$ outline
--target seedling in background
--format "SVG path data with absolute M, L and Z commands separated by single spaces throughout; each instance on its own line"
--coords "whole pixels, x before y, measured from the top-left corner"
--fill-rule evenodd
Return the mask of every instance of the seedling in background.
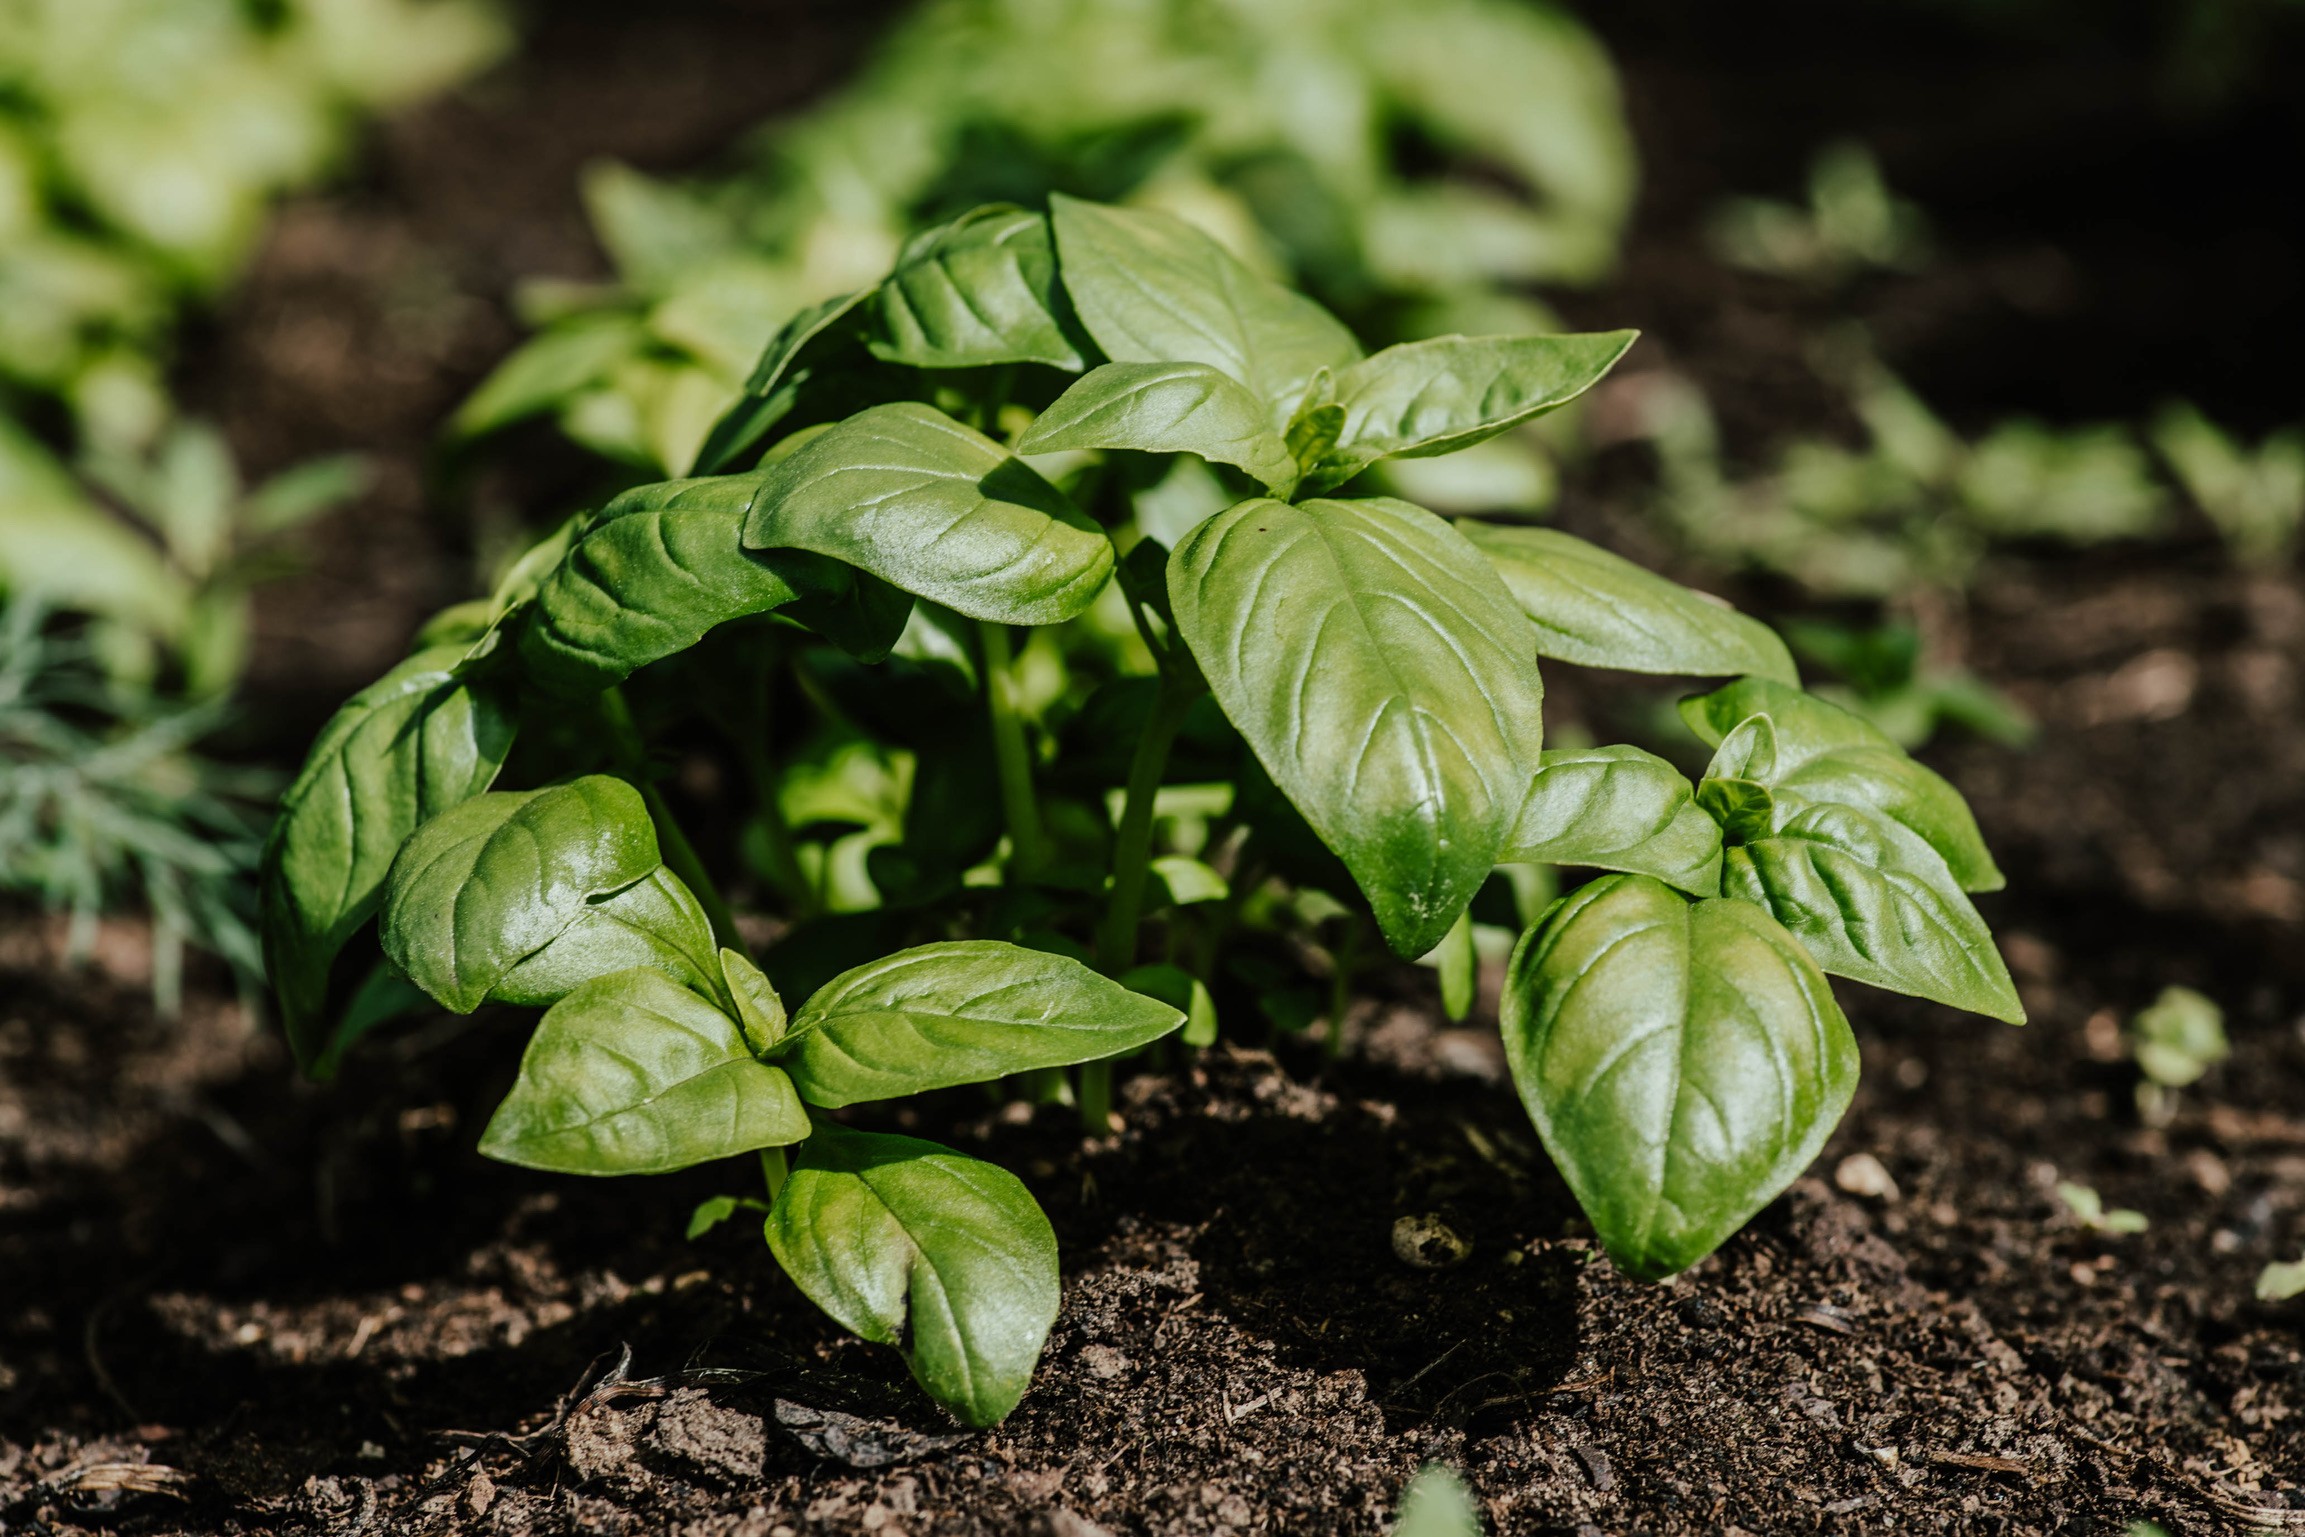
M 2152 428 L 2152 441 L 2183 487 L 2243 563 L 2267 568 L 2285 564 L 2294 554 L 2301 522 L 2305 522 L 2305 434 L 2292 429 L 2271 434 L 2253 451 L 2207 419 L 2196 407 L 2180 403 L 2165 407 Z
M 2140 1115 L 2149 1125 L 2166 1126 L 2176 1112 L 2176 1091 L 2198 1082 L 2210 1068 L 2230 1056 L 2230 1047 L 2223 1026 L 2223 1010 L 2212 1000 L 2188 987 L 2169 986 L 2131 1021 L 2130 1034 L 2133 1055 L 2144 1077 L 2136 1087 Z
M 1470 1491 L 1453 1471 L 1440 1464 L 1426 1464 L 1413 1476 L 1404 1489 L 1392 1537 L 1481 1537 L 1484 1527 Z
M 2124 1208 L 2105 1208 L 2100 1194 L 2091 1187 L 2068 1181 L 2060 1181 L 2056 1187 L 2056 1194 L 2076 1221 L 2083 1227 L 2092 1231 L 2114 1236 L 2134 1235 L 2149 1230 L 2149 1220 L 2140 1212 Z
M 1330 951 L 1333 1028 L 1365 954 L 1438 958 L 1455 1005 L 1468 996 L 1472 905 L 1505 864 L 1612 870 L 1537 914 L 1507 966 L 1502 1023 L 1522 1100 L 1610 1253 L 1632 1274 L 1660 1278 L 1700 1261 L 1813 1159 L 1853 1093 L 1858 1054 L 1825 972 L 2020 1021 L 2015 989 L 1968 894 L 2002 882 L 1959 795 L 1865 721 L 1801 691 L 1786 647 L 1767 627 L 1564 533 L 1436 515 L 1360 487 L 1372 465 L 1472 446 L 1581 395 L 1624 354 L 1632 334 L 1441 337 L 1367 353 L 1339 321 L 1172 216 L 1055 197 L 1048 213 L 991 205 L 915 238 L 883 284 L 794 316 L 701 450 L 701 477 L 637 488 L 562 528 L 329 724 L 267 848 L 265 939 L 290 1039 L 303 1062 L 328 1065 L 372 1018 L 338 1014 L 337 958 L 374 918 L 390 968 L 456 1012 L 494 1003 L 547 1009 L 482 1150 L 570 1174 L 646 1173 L 762 1153 L 769 1247 L 803 1291 L 858 1334 L 902 1347 L 923 1387 L 970 1424 L 997 1421 L 1021 1395 L 1057 1303 L 1049 1226 L 1012 1176 L 932 1144 L 849 1125 L 849 1107 L 1004 1077 L 1038 1093 L 1074 1066 L 1084 1130 L 1109 1131 L 1112 1062 L 1185 1026 L 1210 1039 L 1214 984 L 1268 967 L 1260 1004 L 1287 989 L 1284 942 L 1317 927 Z M 765 884 L 795 923 L 758 961 L 650 768 L 661 731 L 690 721 L 726 733 L 743 763 Z M 1632 746 L 1545 749 L 1538 658 L 1731 682 L 1682 706 L 1715 758 L 1699 784 Z M 815 747 L 768 735 L 791 694 L 843 745 L 884 769 L 851 911 L 819 912 L 787 790 L 826 787 Z M 1026 665 L 1078 703 L 1073 730 L 1035 728 Z M 1223 495 L 1197 512 L 1159 498 L 1183 466 Z
M 1717 257 L 1728 264 L 1783 277 L 1832 286 L 1870 269 L 1914 271 L 1927 263 L 1927 225 L 1917 207 L 1891 193 L 1871 153 L 1861 144 L 1843 142 L 1827 146 L 1816 155 L 1809 171 L 1807 208 L 1764 199 L 1731 198 L 1717 210 L 1707 228 L 1708 241 Z
M 2020 705 L 1964 667 L 1933 664 L 1925 659 L 1922 632 L 1910 621 L 1894 620 L 1866 629 L 1819 620 L 1803 620 L 1786 624 L 1785 635 L 1797 656 L 1836 675 L 1842 683 L 1816 686 L 1814 692 L 1866 718 L 1908 750 L 1924 746 L 1942 726 L 1951 725 L 2007 747 L 2023 747 L 2035 737 L 2036 724 Z
M 2305 1293 L 2305 1258 L 2294 1261 L 2270 1263 L 2262 1269 L 2255 1284 L 2255 1294 L 2259 1301 L 2272 1302 L 2285 1301 Z

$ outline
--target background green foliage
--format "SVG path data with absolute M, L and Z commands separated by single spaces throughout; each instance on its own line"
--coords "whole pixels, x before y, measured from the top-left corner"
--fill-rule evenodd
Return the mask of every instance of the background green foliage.
M 1610 270 L 1634 194 L 1634 157 L 1608 58 L 1578 23 L 1553 7 L 1491 0 L 937 0 L 906 16 L 850 86 L 799 118 L 763 129 L 727 174 L 671 185 L 612 164 L 594 167 L 584 187 L 596 229 L 619 275 L 606 289 L 537 282 L 524 305 L 544 330 L 471 398 L 457 428 L 474 435 L 547 411 L 579 442 L 642 471 L 685 473 L 712 422 L 733 398 L 779 316 L 876 280 L 912 233 L 989 200 L 1036 204 L 1054 190 L 1167 210 L 1206 228 L 1261 272 L 1292 277 L 1375 340 L 1532 328 L 1531 283 L 1591 283 Z M 1548 480 L 1539 460 L 1507 443 L 1482 456 L 1488 485 L 1525 497 Z

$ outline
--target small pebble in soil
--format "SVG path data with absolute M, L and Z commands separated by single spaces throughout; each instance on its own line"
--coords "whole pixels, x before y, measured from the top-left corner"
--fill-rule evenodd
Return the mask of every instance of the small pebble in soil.
M 1843 1192 L 1851 1195 L 1887 1201 L 1899 1199 L 1899 1189 L 1886 1167 L 1871 1153 L 1859 1152 L 1841 1159 L 1834 1171 L 1834 1183 Z
M 1463 1262 L 1471 1253 L 1472 1245 L 1436 1214 L 1425 1213 L 1400 1217 L 1392 1228 L 1392 1247 L 1396 1257 L 1412 1267 L 1429 1270 L 1448 1269 Z

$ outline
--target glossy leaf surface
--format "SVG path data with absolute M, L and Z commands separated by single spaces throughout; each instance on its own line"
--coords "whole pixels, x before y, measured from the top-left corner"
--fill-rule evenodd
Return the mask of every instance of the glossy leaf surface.
M 923 1389 L 965 1424 L 988 1427 L 1004 1418 L 1026 1391 L 1059 1305 L 1058 1253 L 1053 1229 L 1029 1193 L 1012 1174 L 939 1145 L 906 1137 L 861 1133 L 825 1123 L 809 1138 L 765 1224 L 769 1248 L 800 1289 L 835 1320 L 867 1340 L 899 1347 Z
M 542 948 L 520 959 L 489 988 L 485 1001 L 545 1008 L 594 978 L 635 967 L 650 967 L 690 990 L 711 998 L 724 999 L 720 968 L 706 914 L 685 884 L 661 865 L 644 878 L 609 895 L 585 903 L 568 927 Z
M 1858 1076 L 1858 1048 L 1823 976 L 1800 945 L 1759 908 L 1722 898 L 1694 902 L 1646 876 L 1614 875 L 1595 880 L 1558 903 L 1524 936 L 1509 965 L 1501 1013 L 1509 1066 L 1534 1124 L 1614 1261 L 1632 1274 L 1653 1280 L 1685 1269 L 1706 1256 L 1809 1165 L 1848 1105 Z
M 1548 749 L 1503 858 L 1507 861 L 1589 866 L 1649 875 L 1698 897 L 1719 895 L 1723 844 L 1719 825 L 1696 804 L 1694 787 L 1669 762 L 1637 748 L 1622 745 L 1580 749 Z
M 539 586 L 519 647 L 524 674 L 541 688 L 568 697 L 594 694 L 654 661 L 689 648 L 720 623 L 786 606 L 805 596 L 833 597 L 853 587 L 852 573 L 823 557 L 795 551 L 747 551 L 740 540 L 744 519 L 759 494 L 762 475 L 755 474 L 684 480 L 637 488 L 614 499 Z
M 483 1133 L 481 1152 L 505 1162 L 570 1174 L 609 1175 L 667 1172 L 765 1147 L 791 1144 L 809 1135 L 810 1122 L 786 1073 L 753 1057 L 735 1020 L 671 979 L 646 967 L 599 976 L 566 996 L 546 1013 L 524 1052 L 518 1079 Z
M 326 727 L 282 802 L 263 855 L 262 928 L 266 967 L 277 991 L 286 1031 L 300 1062 L 309 1063 L 322 1044 L 329 968 L 339 950 L 380 905 L 387 871 L 404 841 L 423 823 L 488 788 L 512 745 L 515 725 L 493 694 L 460 681 L 454 670 L 467 648 L 456 644 L 419 652 L 347 702 Z
M 1789 651 L 1772 629 L 1716 600 L 1672 582 L 1584 540 L 1549 529 L 1491 524 L 1467 518 L 1455 526 L 1489 559 L 1537 630 L 1539 654 L 1582 665 L 1642 673 L 1693 676 L 1754 675 L 1794 683 L 1798 676 Z
M 1804 943 L 1825 971 L 2020 1024 L 2026 1015 L 1989 931 L 1936 851 L 1910 830 L 1869 808 L 1778 799 L 1764 808 L 1730 816 L 1722 888 L 1725 895 L 1763 906 Z
M 1240 468 L 1283 497 L 1296 487 L 1299 465 L 1281 435 L 1272 428 L 1269 409 L 1248 388 L 1216 368 L 1200 363 L 1109 363 L 1087 373 L 1043 412 L 1016 444 L 1020 453 L 1041 453 L 1069 449 L 1127 449 L 1160 453 L 1186 452 Z
M 549 945 L 585 915 L 591 903 L 647 878 L 661 864 L 654 829 L 639 793 L 622 780 L 596 775 L 537 791 L 496 793 L 470 800 L 431 820 L 403 847 L 389 874 L 382 937 L 386 953 L 400 969 L 442 1005 L 462 1014 L 476 1008 L 518 963 Z
M 1422 956 L 1437 945 L 1497 862 L 1541 761 L 1541 686 L 1527 624 L 1489 565 L 1444 522 L 1404 502 L 1369 500 L 1247 501 L 1204 523 L 1175 551 L 1168 566 L 1177 625 L 1223 707 L 1274 781 L 1349 870 L 1371 903 L 1387 941 L 1401 956 Z
M 1050 202 L 1064 285 L 1086 330 L 1109 359 L 1118 362 L 1198 362 L 1214 367 L 1244 385 L 1284 423 L 1320 369 L 1338 370 L 1360 359 L 1360 347 L 1346 328 L 1317 303 L 1252 271 L 1204 232 L 1168 214 L 1089 203 L 1059 194 Z
M 762 490 L 745 523 L 744 543 L 756 549 L 808 549 L 848 562 L 902 589 L 974 618 L 1024 625 L 1062 622 L 1084 610 L 1111 575 L 1111 541 L 1044 479 L 988 439 L 926 405 L 899 402 L 866 410 L 825 431 L 766 471 Z
M 1681 715 L 1702 740 L 1716 748 L 1745 721 L 1765 713 L 1771 721 L 1772 750 L 1765 765 L 1747 765 L 1747 772 L 1767 784 L 1776 798 L 1872 808 L 1919 836 L 1940 854 L 1964 891 L 1997 891 L 2005 885 L 1963 796 L 1947 781 L 1910 757 L 1891 739 L 1863 718 L 1808 693 L 1761 678 L 1744 678 L 1712 693 L 1681 701 Z
M 816 992 L 795 1015 L 782 1057 L 807 1102 L 828 1108 L 1115 1056 L 1167 1034 L 1185 1022 L 1182 1011 L 1126 988 L 1074 960 L 997 941 L 962 941 L 914 947 L 844 973 Z
M 867 346 L 881 360 L 921 368 L 949 369 L 1009 363 L 1039 363 L 1076 371 L 1086 364 L 1056 274 L 1055 253 L 1044 216 L 1009 205 L 987 205 L 912 238 L 900 254 L 894 271 L 869 300 L 874 327 Z
M 1344 412 L 1335 445 L 1310 477 L 1313 490 L 1338 485 L 1380 457 L 1433 457 L 1469 447 L 1578 397 L 1597 383 L 1636 341 L 1636 331 L 1542 336 L 1438 337 L 1389 347 L 1344 369 L 1336 379 L 1335 402 Z

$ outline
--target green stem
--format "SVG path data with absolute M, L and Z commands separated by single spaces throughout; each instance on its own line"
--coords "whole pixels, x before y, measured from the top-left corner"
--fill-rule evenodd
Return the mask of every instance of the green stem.
M 1197 691 L 1179 682 L 1175 672 L 1162 672 L 1151 715 L 1134 754 L 1115 841 L 1112 883 L 1106 912 L 1098 933 L 1096 954 L 1100 970 L 1116 978 L 1135 966 L 1144 886 L 1148 870 L 1155 805 L 1173 743 Z M 1102 1136 L 1110 1130 L 1112 1062 L 1108 1059 L 1084 1063 L 1080 1069 L 1079 1107 L 1083 1129 L 1091 1136 Z
M 780 1194 L 788 1175 L 789 1170 L 786 1149 L 779 1146 L 759 1149 L 759 1156 L 765 1184 L 770 1201 L 774 1202 Z
M 1344 1046 L 1344 1027 L 1352 996 L 1352 984 L 1362 940 L 1362 923 L 1356 915 L 1344 919 L 1348 926 L 1333 955 L 1333 970 L 1329 1011 L 1329 1030 L 1325 1044 L 1327 1058 L 1332 1061 L 1342 1057 Z
M 1114 848 L 1112 882 L 1106 914 L 1098 932 L 1097 957 L 1100 969 L 1115 978 L 1135 965 L 1144 884 L 1147 875 L 1156 801 L 1173 743 L 1194 700 L 1194 691 L 1165 672 L 1161 678 L 1150 717 L 1134 753 Z
M 732 911 L 653 781 L 648 769 L 646 746 L 620 689 L 612 686 L 601 695 L 600 707 L 620 772 L 641 794 L 655 827 L 665 864 L 689 888 L 705 912 L 718 945 L 748 954 Z
M 1014 653 L 1007 627 L 984 620 L 979 626 L 984 655 L 985 688 L 1001 794 L 1011 844 L 1010 875 L 1014 883 L 1029 881 L 1039 873 L 1042 856 L 1042 841 L 1035 800 L 1032 766 L 1022 718 L 1017 711 Z

